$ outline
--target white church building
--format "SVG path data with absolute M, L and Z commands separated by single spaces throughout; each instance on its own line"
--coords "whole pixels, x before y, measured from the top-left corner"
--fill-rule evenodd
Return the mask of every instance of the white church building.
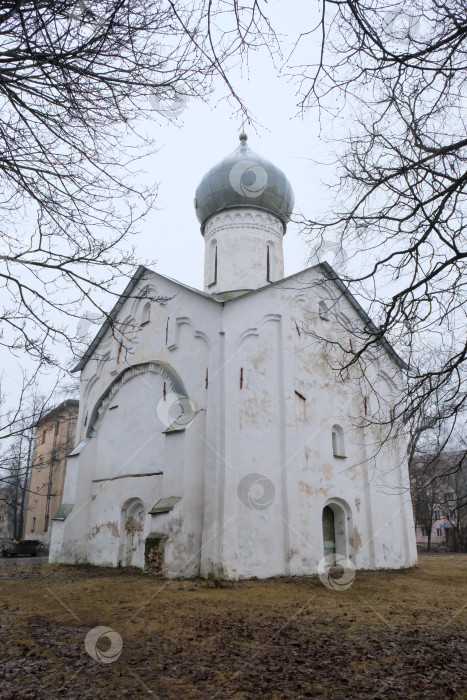
M 359 330 L 371 324 L 364 311 L 325 261 L 284 279 L 283 238 L 294 205 L 292 188 L 281 170 L 251 151 L 243 133 L 237 150 L 206 173 L 197 190 L 195 205 L 205 243 L 204 291 L 197 290 L 141 266 L 76 368 L 81 374 L 76 446 L 68 457 L 62 505 L 53 520 L 50 561 L 145 568 L 169 577 L 241 578 L 315 574 L 324 555 L 337 553 L 359 569 L 398 568 L 416 565 L 417 558 L 404 441 L 395 429 L 394 413 L 405 365 L 384 340 L 362 374 L 357 364 L 341 377 L 335 370 L 341 348 L 359 350 Z

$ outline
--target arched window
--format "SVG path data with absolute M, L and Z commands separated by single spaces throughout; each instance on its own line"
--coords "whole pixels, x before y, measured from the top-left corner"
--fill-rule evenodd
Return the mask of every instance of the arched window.
M 332 427 L 332 444 L 333 456 L 338 457 L 345 457 L 345 448 L 344 433 L 342 427 L 335 423 Z
M 141 326 L 147 325 L 150 321 L 150 318 L 151 306 L 150 302 L 147 302 L 144 306 L 143 308 L 141 320 Z

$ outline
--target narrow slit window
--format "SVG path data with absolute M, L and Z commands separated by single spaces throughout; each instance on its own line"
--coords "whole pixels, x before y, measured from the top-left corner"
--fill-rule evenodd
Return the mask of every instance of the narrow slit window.
M 266 254 L 266 282 L 274 282 L 276 277 L 276 259 L 275 244 L 272 240 L 267 241 Z
M 209 287 L 215 285 L 218 279 L 218 247 L 217 240 L 213 239 L 210 243 L 209 250 L 208 263 L 208 273 L 207 271 L 208 278 L 207 282 Z

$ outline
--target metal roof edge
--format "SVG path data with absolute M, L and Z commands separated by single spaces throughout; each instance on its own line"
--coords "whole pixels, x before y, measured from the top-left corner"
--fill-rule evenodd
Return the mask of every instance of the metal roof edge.
M 63 410 L 68 410 L 68 405 L 79 407 L 79 399 L 65 399 L 59 404 L 52 408 L 46 413 L 38 419 L 34 425 L 34 427 L 38 427 L 51 418 L 54 413 L 60 412 Z
M 319 266 L 330 280 L 334 282 L 347 299 L 354 309 L 364 321 L 373 335 L 378 335 L 378 330 L 374 323 L 344 283 L 333 269 L 327 262 L 323 261 Z M 399 356 L 386 338 L 382 337 L 378 340 L 390 356 L 400 368 L 406 370 L 408 367 L 407 363 Z
M 75 372 L 82 370 L 91 358 L 94 351 L 101 341 L 113 321 L 125 302 L 129 297 L 131 293 L 146 271 L 150 270 L 141 264 L 136 271 L 128 284 L 116 303 L 107 316 L 107 317 L 94 338 L 91 342 L 78 364 L 70 371 Z

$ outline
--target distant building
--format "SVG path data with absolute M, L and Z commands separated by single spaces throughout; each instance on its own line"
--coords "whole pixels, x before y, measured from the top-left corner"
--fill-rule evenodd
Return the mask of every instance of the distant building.
M 414 513 L 417 548 L 430 550 L 447 549 L 467 552 L 467 510 L 466 506 L 467 466 L 467 453 L 463 451 L 451 451 L 439 454 L 423 455 L 416 455 L 410 467 L 411 488 Z
M 11 487 L 2 487 L 0 490 L 0 540 L 5 539 L 12 539 L 14 531 L 13 518 L 13 511 L 9 504 L 11 497 Z
M 51 520 L 59 509 L 61 505 L 66 468 L 66 456 L 71 451 L 74 442 L 79 405 L 79 400 L 66 400 L 44 416 L 38 423 L 30 479 L 28 504 L 25 528 L 25 539 L 39 539 L 47 546 L 50 541 L 50 528 Z

